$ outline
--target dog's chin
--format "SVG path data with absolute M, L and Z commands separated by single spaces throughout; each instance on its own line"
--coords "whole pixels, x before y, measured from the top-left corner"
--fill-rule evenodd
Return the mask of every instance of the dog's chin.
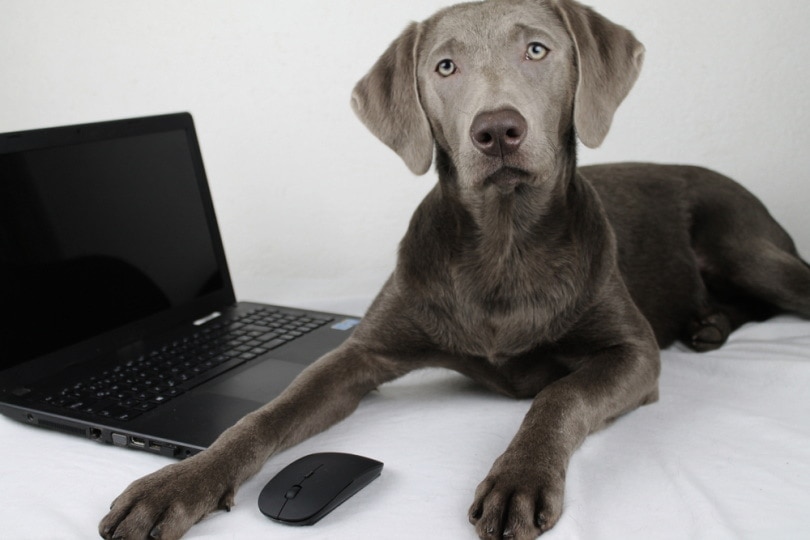
M 503 194 L 508 194 L 514 192 L 520 186 L 528 181 L 531 177 L 530 173 L 524 170 L 506 166 L 499 169 L 485 178 L 482 185 L 485 189 L 490 188 L 496 189 Z

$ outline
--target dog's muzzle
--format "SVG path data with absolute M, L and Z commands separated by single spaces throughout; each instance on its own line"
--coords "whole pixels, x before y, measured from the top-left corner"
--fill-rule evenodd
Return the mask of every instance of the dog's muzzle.
M 511 192 L 530 178 L 529 174 L 522 170 L 510 167 L 504 167 L 484 179 L 483 186 L 486 187 L 491 185 L 496 187 L 504 194 Z

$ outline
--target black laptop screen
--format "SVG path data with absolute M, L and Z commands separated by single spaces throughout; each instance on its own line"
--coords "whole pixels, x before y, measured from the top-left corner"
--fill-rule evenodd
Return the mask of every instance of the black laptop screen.
M 184 129 L 0 154 L 0 341 L 0 370 L 189 302 L 222 288 L 224 284 Z

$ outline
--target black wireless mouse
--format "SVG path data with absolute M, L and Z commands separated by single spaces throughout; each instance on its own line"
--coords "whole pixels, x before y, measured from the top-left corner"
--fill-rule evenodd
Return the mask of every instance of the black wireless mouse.
M 258 505 L 261 512 L 275 521 L 292 525 L 312 525 L 371 482 L 381 474 L 383 463 L 366 457 L 342 453 L 319 453 L 306 456 L 290 464 L 269 481 L 260 493 Z

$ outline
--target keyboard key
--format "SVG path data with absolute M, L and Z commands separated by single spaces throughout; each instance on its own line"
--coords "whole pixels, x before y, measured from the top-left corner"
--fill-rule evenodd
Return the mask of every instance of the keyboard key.
M 140 411 L 128 410 L 115 417 L 116 420 L 123 421 L 128 421 L 133 419 L 140 415 Z
M 275 339 L 269 342 L 268 342 L 263 345 L 264 348 L 269 350 L 285 344 L 287 343 L 287 340 L 281 339 Z
M 137 410 L 145 412 L 150 410 L 157 406 L 156 404 L 148 402 L 142 402 L 137 404 L 134 408 Z

